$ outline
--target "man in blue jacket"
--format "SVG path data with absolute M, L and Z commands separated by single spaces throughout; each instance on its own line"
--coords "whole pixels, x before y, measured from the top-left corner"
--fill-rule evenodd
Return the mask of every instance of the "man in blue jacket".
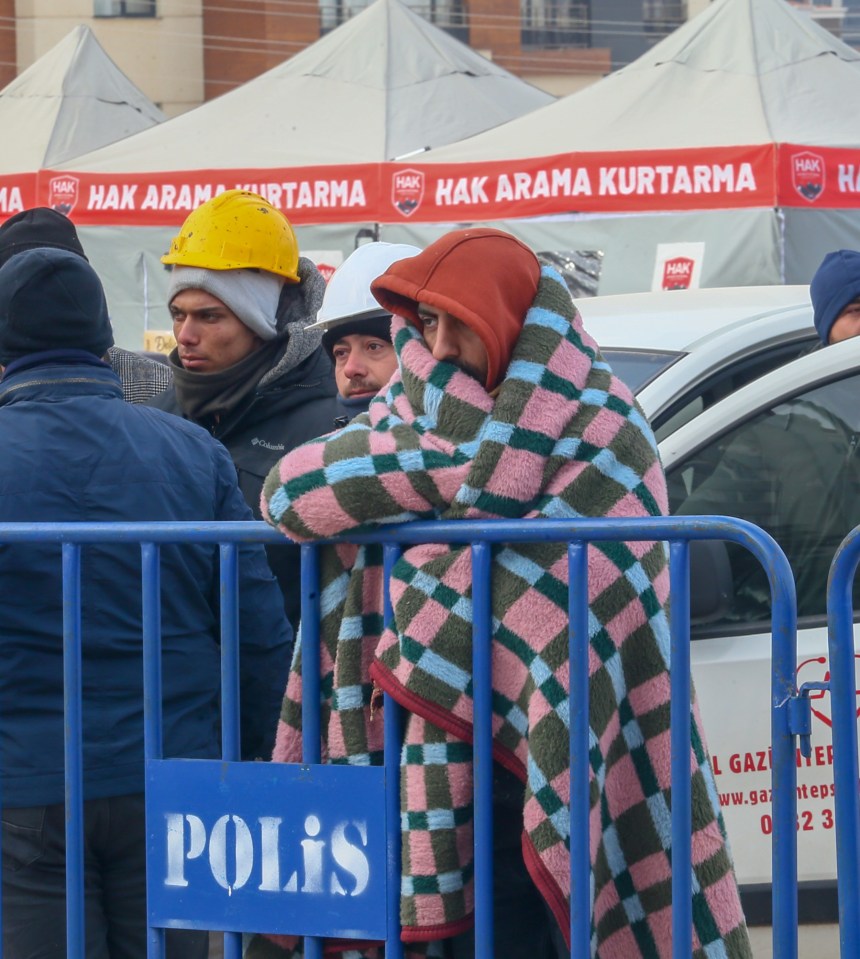
M 251 519 L 227 451 L 202 428 L 155 409 L 123 402 L 120 381 L 103 358 L 113 340 L 102 286 L 84 258 L 58 249 L 31 249 L 9 258 L 0 271 L 0 521 L 194 521 Z M 66 959 L 61 562 L 56 544 L 0 545 L 0 796 L 2 800 L 2 853 L 3 956 L 7 959 Z M 142 654 L 140 551 L 136 543 L 83 547 L 81 573 L 86 955 L 92 959 L 142 959 L 146 954 Z M 204 545 L 166 545 L 161 548 L 164 756 L 213 758 L 219 755 L 219 649 L 217 548 Z M 260 546 L 240 548 L 242 758 L 269 758 L 293 640 L 279 591 Z M 206 933 L 172 931 L 167 933 L 169 957 L 192 959 L 207 955 Z

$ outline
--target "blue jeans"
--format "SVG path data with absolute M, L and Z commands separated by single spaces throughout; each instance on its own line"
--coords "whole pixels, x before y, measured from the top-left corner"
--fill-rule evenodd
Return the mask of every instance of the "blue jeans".
M 144 796 L 138 794 L 86 801 L 84 805 L 84 871 L 86 959 L 146 959 L 146 893 Z M 3 959 L 66 959 L 65 820 L 63 804 L 2 810 L 2 865 Z M 165 935 L 167 959 L 205 959 L 208 952 L 208 933 L 171 930 Z

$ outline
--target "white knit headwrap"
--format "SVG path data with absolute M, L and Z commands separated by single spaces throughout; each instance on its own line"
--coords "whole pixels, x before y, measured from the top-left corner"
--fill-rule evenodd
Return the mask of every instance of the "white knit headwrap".
M 272 340 L 277 336 L 276 313 L 284 278 L 272 273 L 247 269 L 214 270 L 192 267 L 175 266 L 172 270 L 168 288 L 168 305 L 179 292 L 189 289 L 201 289 L 222 301 L 238 318 L 247 327 L 264 340 Z

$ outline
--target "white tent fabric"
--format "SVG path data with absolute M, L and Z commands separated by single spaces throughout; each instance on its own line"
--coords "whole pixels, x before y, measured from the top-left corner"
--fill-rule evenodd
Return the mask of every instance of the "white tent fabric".
M 291 59 L 234 90 L 152 130 L 77 159 L 66 167 L 83 172 L 140 172 L 209 169 L 260 169 L 331 164 L 378 162 L 446 144 L 503 123 L 553 101 L 553 97 L 510 74 L 412 12 L 398 0 L 376 0 L 368 8 Z
M 166 117 L 125 75 L 112 61 L 89 28 L 80 25 L 0 91 L 0 127 L 4 132 L 0 156 L 0 173 L 23 173 L 58 164 L 79 154 L 96 149 L 123 137 L 138 133 L 163 121 Z
M 587 88 L 503 126 L 428 154 L 422 162 L 499 160 L 577 152 L 656 150 L 785 142 L 835 147 L 860 145 L 860 54 L 783 0 L 718 0 L 632 63 Z
M 610 165 L 613 155 L 652 151 L 650 162 L 672 163 L 673 150 L 713 149 L 718 157 L 720 148 L 795 145 L 810 152 L 860 148 L 860 55 L 785 0 L 718 0 L 634 62 L 588 88 L 492 130 L 428 153 L 421 161 L 425 169 L 435 164 L 476 163 L 581 154 L 605 156 Z M 542 251 L 599 251 L 602 261 L 598 293 L 645 291 L 657 283 L 660 261 L 685 244 L 700 248 L 700 286 L 808 283 L 826 251 L 846 247 L 860 249 L 860 210 L 802 204 L 729 210 L 672 211 L 637 214 L 564 214 L 546 219 L 495 220 Z M 411 242 L 422 225 L 413 224 Z M 833 196 L 836 175 L 827 184 Z
M 482 88 L 492 77 L 461 77 L 451 64 L 431 69 L 433 79 L 418 83 L 426 53 L 405 28 L 390 36 L 384 24 L 405 12 L 398 0 L 378 0 L 366 11 L 287 64 L 197 110 L 65 166 L 102 174 L 209 168 L 236 169 L 375 162 L 430 145 L 434 149 L 396 165 L 426 171 L 463 161 L 473 161 L 480 177 L 505 164 L 515 171 L 517 158 L 560 156 L 628 154 L 657 150 L 671 163 L 672 150 L 710 149 L 791 144 L 822 150 L 860 150 L 860 56 L 783 0 L 718 0 L 636 62 L 582 91 L 448 146 L 432 134 L 439 109 L 461 122 L 470 102 L 462 89 Z M 508 230 L 554 261 L 575 260 L 583 250 L 600 263 L 597 293 L 633 292 L 659 286 L 662 265 L 678 257 L 696 257 L 699 286 L 807 283 L 826 251 L 843 247 L 860 248 L 860 211 L 803 199 L 797 207 L 768 204 L 742 209 L 665 210 L 658 213 L 566 212 L 540 219 L 519 219 L 497 208 L 492 224 Z M 157 258 L 174 230 L 118 227 L 83 227 L 84 244 L 107 282 L 114 317 L 124 342 L 139 345 L 142 330 L 163 323 L 166 275 Z M 421 222 L 421 213 L 381 227 L 381 239 L 424 245 L 451 228 L 478 220 L 451 206 L 451 222 Z M 347 256 L 365 223 L 298 226 L 300 248 Z M 376 95 L 368 77 L 388 77 L 388 99 Z M 492 97 L 506 103 L 514 100 L 503 84 Z M 373 23 L 359 50 L 358 27 Z M 439 42 L 470 53 L 437 31 Z M 836 175 L 829 176 L 828 196 L 836 195 Z M 395 141 L 393 130 L 412 131 Z M 425 82 L 437 92 L 424 96 Z
M 109 174 L 209 170 L 251 170 L 332 164 L 375 163 L 458 140 L 555 101 L 553 97 L 505 71 L 413 13 L 400 0 L 376 0 L 368 8 L 285 63 L 213 101 L 127 139 L 52 168 L 80 173 Z M 176 227 L 77 226 L 88 255 L 105 283 L 117 342 L 130 348 L 140 348 L 145 330 L 159 330 L 169 325 L 166 307 L 167 272 L 159 261 Z M 353 249 L 360 224 L 298 230 L 301 251 L 317 250 L 335 265 Z

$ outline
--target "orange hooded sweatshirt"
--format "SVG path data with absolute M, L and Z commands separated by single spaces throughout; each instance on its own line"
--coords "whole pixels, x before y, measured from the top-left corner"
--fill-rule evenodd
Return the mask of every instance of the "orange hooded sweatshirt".
M 448 312 L 471 329 L 480 337 L 488 356 L 487 390 L 492 391 L 504 376 L 527 312 L 535 297 L 540 273 L 540 265 L 534 253 L 514 236 L 496 229 L 483 228 L 452 231 L 433 243 L 418 255 L 398 261 L 371 284 L 371 292 L 384 309 L 405 318 L 420 330 L 424 329 L 418 316 L 418 302 L 424 303 Z

